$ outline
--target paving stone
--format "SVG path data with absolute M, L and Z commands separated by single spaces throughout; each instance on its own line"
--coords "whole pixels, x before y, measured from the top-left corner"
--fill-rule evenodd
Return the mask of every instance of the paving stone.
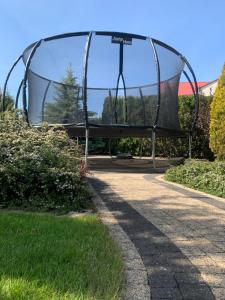
M 158 247 L 160 253 L 179 253 L 182 251 L 177 247 L 176 247 L 171 244 L 169 245 L 165 245 L 165 247 L 161 246 L 163 247 Z
M 208 241 L 209 240 L 213 242 L 224 242 L 225 244 L 225 236 L 223 232 L 222 235 L 220 235 L 217 233 L 213 234 L 207 234 Z M 216 245 L 219 245 L 219 243 L 216 243 Z
M 217 264 L 224 263 L 225 263 L 225 253 L 209 253 L 208 256 L 214 260 Z
M 145 267 L 142 262 L 141 263 L 139 257 L 138 259 L 134 258 L 135 259 L 127 259 L 125 263 L 126 270 L 127 269 L 134 269 L 141 270 L 145 270 Z
M 200 265 L 202 266 L 198 266 L 199 271 L 206 274 L 220 274 L 222 278 L 223 275 L 224 277 L 225 272 L 225 268 L 221 267 L 217 265 L 218 266 L 210 266 Z
M 164 299 L 181 300 L 183 299 L 180 292 L 178 288 L 171 288 L 165 287 L 167 288 L 152 288 L 150 289 L 151 293 L 151 299 L 154 300 Z
M 209 253 L 224 253 L 225 251 L 225 250 L 222 249 L 214 245 L 199 245 L 199 248 L 203 250 L 204 252 Z
M 130 259 L 132 258 L 135 259 L 139 258 L 139 255 L 135 250 L 131 249 L 127 250 L 126 248 L 126 252 L 124 252 L 123 251 L 122 256 L 127 258 Z
M 223 251 L 220 252 L 224 253 L 225 251 L 225 241 L 220 242 L 222 241 L 217 241 L 215 244 L 215 246 L 219 248 L 219 249 Z
M 135 284 L 130 287 L 129 286 L 129 290 L 125 290 L 124 293 L 126 296 L 125 295 L 124 300 L 150 300 L 149 296 L 149 292 L 147 292 L 149 289 L 150 288 L 146 285 L 139 285 Z
M 215 298 L 210 288 L 205 284 L 192 284 L 180 283 L 179 286 L 180 291 L 182 295 L 183 299 L 198 300 L 211 300 L 215 299 Z
M 199 266 L 203 266 L 207 268 L 213 267 L 217 267 L 217 266 L 214 260 L 211 258 L 207 256 L 195 256 L 194 258 L 193 256 L 191 260 L 193 264 L 199 267 Z
M 127 283 L 135 285 L 142 284 L 142 283 L 146 281 L 145 280 L 147 274 L 143 274 L 145 273 L 141 270 L 131 270 L 127 269 L 126 271 L 125 269 L 126 281 Z M 146 283 L 147 285 L 147 282 Z
M 221 287 L 223 288 L 212 288 L 212 291 L 216 299 L 217 300 L 224 300 L 225 298 L 225 287 Z
M 179 248 L 186 256 L 192 258 L 190 257 L 197 256 L 206 256 L 207 254 L 202 250 L 196 247 L 180 246 Z
M 200 273 L 193 273 L 187 272 L 189 273 L 183 272 L 175 272 L 174 274 L 175 278 L 179 285 L 182 283 L 183 284 L 188 284 L 192 285 L 196 284 L 196 282 L 200 283 L 204 283 L 204 279 L 202 277 Z
M 177 283 L 173 275 L 168 273 L 169 272 L 162 274 L 156 272 L 155 274 L 150 274 L 148 277 L 148 282 L 151 288 L 173 288 L 177 287 Z
M 136 244 L 136 240 L 133 240 L 133 241 L 135 244 L 138 250 L 142 257 L 143 256 L 147 256 L 158 255 L 160 254 L 160 250 L 154 246 L 151 245 L 147 247 L 142 247 L 141 244 L 137 243 Z
M 217 287 L 224 288 L 225 286 L 225 277 L 223 273 L 223 275 L 214 273 L 208 273 L 210 272 L 205 273 L 204 274 L 203 269 L 201 274 L 203 279 L 209 283 L 211 287 Z

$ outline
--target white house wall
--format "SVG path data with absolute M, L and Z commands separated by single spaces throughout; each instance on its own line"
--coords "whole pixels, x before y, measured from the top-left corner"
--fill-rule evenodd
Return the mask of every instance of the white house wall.
M 210 96 L 214 94 L 217 86 L 217 81 L 218 80 L 214 81 L 200 88 L 199 89 L 199 93 L 202 95 L 206 96 Z

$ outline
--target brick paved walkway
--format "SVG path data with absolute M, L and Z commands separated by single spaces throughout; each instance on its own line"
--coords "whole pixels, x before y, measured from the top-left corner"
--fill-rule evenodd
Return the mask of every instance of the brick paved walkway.
M 148 276 L 151 293 L 151 299 L 187 299 L 191 300 L 225 299 L 225 201 L 208 197 L 166 184 L 158 180 L 156 174 L 124 173 L 116 171 L 111 172 L 95 171 L 91 180 L 92 184 L 104 200 L 107 206 L 115 215 L 123 229 L 128 234 L 138 250 L 148 271 Z

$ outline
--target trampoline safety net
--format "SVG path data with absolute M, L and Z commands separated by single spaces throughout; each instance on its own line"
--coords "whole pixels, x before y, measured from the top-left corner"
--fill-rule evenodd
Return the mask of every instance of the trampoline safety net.
M 178 90 L 180 78 L 186 62 L 183 57 L 174 49 L 159 41 L 147 37 L 123 33 L 103 32 L 82 32 L 55 36 L 41 40 L 38 45 L 32 44 L 23 52 L 23 59 L 26 69 L 28 91 L 27 98 L 24 104 L 29 122 L 33 125 L 40 125 L 43 121 L 52 124 L 60 124 L 76 128 L 95 128 L 98 136 L 119 136 L 122 130 L 131 129 L 131 136 L 144 136 L 144 131 L 156 128 L 166 135 L 181 134 L 181 130 L 178 111 Z M 84 131 L 79 131 L 77 135 L 84 135 Z M 124 132 L 125 136 L 130 134 Z

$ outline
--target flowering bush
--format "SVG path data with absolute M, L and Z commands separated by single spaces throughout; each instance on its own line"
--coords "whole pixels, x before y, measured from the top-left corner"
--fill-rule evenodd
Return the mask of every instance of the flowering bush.
M 167 180 L 183 184 L 189 187 L 199 190 L 225 198 L 225 162 L 219 161 L 215 161 L 215 162 L 188 160 L 185 164 L 168 169 L 165 176 Z
M 49 128 L 47 124 L 39 128 L 32 128 L 19 116 L 14 112 L 6 112 L 0 116 L 0 201 L 1 207 L 13 207 L 29 209 L 47 210 L 60 210 L 81 209 L 89 206 L 89 195 L 85 184 L 82 179 L 86 171 L 83 165 L 80 150 L 74 141 L 69 138 L 63 128 Z

